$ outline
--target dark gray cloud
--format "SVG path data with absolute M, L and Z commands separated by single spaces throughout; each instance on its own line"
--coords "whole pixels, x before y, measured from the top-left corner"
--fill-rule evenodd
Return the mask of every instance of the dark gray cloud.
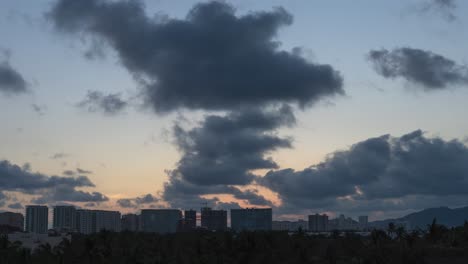
M 76 175 L 76 172 L 71 170 L 66 170 L 62 172 L 62 174 L 68 176 L 72 176 Z
M 66 185 L 59 185 L 50 190 L 41 191 L 42 194 L 38 197 L 32 200 L 35 203 L 43 204 L 48 203 L 53 203 L 58 201 L 77 202 L 102 202 L 110 200 L 106 196 L 101 193 L 97 192 L 87 192 L 78 190 L 72 186 Z
M 225 114 L 209 114 L 195 127 L 188 130 L 177 124 L 173 130 L 176 145 L 182 154 L 176 168 L 168 172 L 169 179 L 160 196 L 174 207 L 198 207 L 203 203 L 218 205 L 222 202 L 217 198 L 203 198 L 206 194 L 228 194 L 257 206 L 271 203 L 253 190 L 242 191 L 234 186 L 248 186 L 255 178 L 253 171 L 260 169 L 276 169 L 279 165 L 268 156 L 279 148 L 290 148 L 292 139 L 278 136 L 277 129 L 295 124 L 292 106 L 307 107 L 326 97 L 344 94 L 342 77 L 331 65 L 311 63 L 302 57 L 300 52 L 281 50 L 277 35 L 279 29 L 292 23 L 292 15 L 280 7 L 270 11 L 252 12 L 238 17 L 234 8 L 225 2 L 214 1 L 197 4 L 189 11 L 185 19 L 176 19 L 159 16 L 153 17 L 146 16 L 142 1 L 120 1 L 88 0 L 82 1 L 58 0 L 47 15 L 59 31 L 89 37 L 92 43 L 105 43 L 116 51 L 122 63 L 143 88 L 142 96 L 147 104 L 158 114 L 183 109 L 210 110 L 224 110 Z M 135 206 L 135 201 L 122 198 L 121 206 Z
M 56 153 L 51 156 L 50 159 L 62 159 L 66 158 L 70 156 L 70 154 L 65 153 L 61 152 L 60 153 Z
M 33 104 L 31 106 L 34 112 L 35 112 L 39 115 L 42 116 L 44 115 L 47 108 L 45 105 L 41 105 Z
M 257 191 L 259 190 L 253 189 L 249 189 L 242 191 L 238 189 L 233 187 L 232 189 L 231 187 L 231 193 L 236 199 L 245 201 L 249 203 L 250 205 L 263 206 L 273 206 L 273 203 L 269 200 L 268 200 Z
M 151 194 L 147 194 L 142 196 L 134 198 L 129 198 L 121 199 L 117 200 L 117 204 L 122 207 L 127 208 L 137 208 L 142 205 L 145 205 L 155 203 L 161 200 Z
M 216 208 L 222 208 L 226 209 L 226 204 L 233 208 L 240 208 L 239 204 L 236 202 L 230 202 L 229 204 L 223 203 L 218 197 L 209 198 L 203 197 L 207 195 L 218 195 L 222 194 L 232 195 L 237 199 L 245 201 L 252 205 L 258 205 L 262 206 L 272 204 L 266 198 L 261 195 L 255 190 L 248 190 L 242 191 L 234 186 L 219 184 L 221 185 L 200 185 L 189 183 L 182 178 L 180 174 L 173 174 L 169 177 L 169 181 L 165 183 L 161 194 L 161 198 L 169 203 L 172 207 L 179 208 L 198 208 L 207 205 Z
M 42 203 L 60 201 L 78 202 L 93 201 L 105 201 L 109 199 L 100 193 L 96 192 L 89 193 L 76 189 L 83 187 L 95 187 L 88 177 L 84 176 L 69 177 L 53 176 L 49 176 L 39 173 L 34 173 L 29 170 L 25 170 L 21 167 L 10 163 L 9 161 L 4 160 L 0 162 L 0 189 L 10 191 L 20 192 L 25 194 L 40 195 L 35 201 Z
M 11 66 L 8 61 L 0 62 L 0 93 L 7 95 L 14 95 L 23 93 L 27 92 L 28 88 L 28 84 L 20 73 Z
M 76 171 L 78 174 L 90 174 L 94 173 L 92 171 L 79 168 L 77 168 Z
M 420 11 L 423 13 L 427 13 L 431 14 L 435 13 L 440 15 L 446 20 L 450 22 L 454 21 L 458 18 L 457 17 L 455 13 L 457 6 L 456 0 L 427 0 L 427 1 L 421 4 L 421 6 Z
M 174 128 L 174 133 L 177 145 L 182 154 L 177 167 L 171 174 L 180 174 L 183 179 L 191 183 L 201 185 L 214 185 L 221 184 L 242 185 L 249 184 L 254 178 L 251 170 L 277 168 L 278 166 L 273 160 L 265 156 L 278 148 L 291 148 L 291 139 L 280 137 L 273 132 L 276 128 L 286 125 L 294 125 L 295 119 L 292 111 L 287 105 L 271 111 L 254 109 L 247 109 L 230 113 L 224 116 L 214 115 L 207 115 L 201 125 L 186 131 L 177 124 Z
M 119 113 L 127 107 L 128 103 L 122 99 L 120 94 L 108 94 L 106 95 L 101 92 L 97 91 L 88 91 L 87 95 L 82 101 L 77 104 L 77 107 L 83 108 L 90 112 L 102 112 L 106 114 L 110 114 L 111 115 Z
M 286 169 L 268 172 L 264 177 L 258 178 L 259 183 L 278 193 L 285 207 L 296 208 L 345 208 L 352 204 L 368 204 L 401 203 L 410 197 L 419 197 L 419 202 L 423 201 L 422 197 L 437 197 L 442 200 L 458 195 L 467 198 L 468 178 L 468 147 L 458 140 L 447 141 L 440 138 L 430 138 L 425 136 L 418 130 L 397 138 L 387 135 L 362 141 L 352 146 L 348 150 L 336 152 L 328 156 L 325 161 L 309 168 L 299 171 Z
M 10 204 L 9 203 L 8 208 L 13 209 L 24 209 L 24 207 L 21 203 L 17 202 L 17 203 Z
M 282 8 L 276 8 L 268 12 L 251 12 L 243 16 L 236 16 L 234 8 L 227 3 L 214 1 L 195 5 L 188 13 L 185 19 L 177 19 L 146 16 L 142 1 L 58 0 L 47 15 L 59 31 L 71 33 L 84 33 L 93 38 L 99 38 L 116 50 L 123 64 L 140 82 L 144 83 L 144 96 L 147 103 L 157 112 L 165 112 L 182 108 L 219 110 L 234 109 L 240 106 L 250 106 L 267 105 L 273 103 L 296 103 L 302 106 L 309 105 L 324 97 L 343 93 L 341 75 L 329 65 L 309 63 L 297 53 L 279 50 L 280 43 L 275 39 L 279 28 L 292 24 L 292 15 Z
M 88 174 L 92 174 L 92 171 L 86 170 L 79 168 L 78 167 L 75 171 L 73 170 L 66 170 L 62 172 L 62 174 L 68 176 L 83 175 Z
M 428 91 L 431 90 L 444 89 L 453 86 L 468 85 L 468 67 L 464 65 L 459 65 L 454 61 L 429 51 L 404 47 L 406 48 L 397 48 L 390 51 L 385 49 L 370 51 L 368 56 L 378 74 L 382 75 L 383 77 L 392 79 L 399 78 L 403 78 L 409 82 L 417 85 Z

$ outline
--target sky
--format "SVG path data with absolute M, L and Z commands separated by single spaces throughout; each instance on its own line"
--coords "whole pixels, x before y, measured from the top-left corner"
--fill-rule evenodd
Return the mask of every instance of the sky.
M 345 214 L 354 217 L 365 214 L 373 220 L 395 217 L 426 208 L 440 206 L 458 207 L 468 205 L 468 123 L 466 118 L 468 93 L 467 20 L 468 3 L 459 0 L 341 1 L 336 0 L 256 1 L 85 0 L 81 1 L 63 0 L 12 1 L 2 0 L 0 6 L 0 210 L 23 212 L 26 204 L 72 204 L 84 208 L 96 208 L 135 212 L 144 208 L 200 208 L 205 202 L 214 208 L 273 207 L 275 219 L 295 219 L 311 213 Z

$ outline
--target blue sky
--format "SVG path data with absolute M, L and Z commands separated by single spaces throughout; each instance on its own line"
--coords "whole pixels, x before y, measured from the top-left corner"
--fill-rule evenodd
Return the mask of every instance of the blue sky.
M 164 115 L 156 115 L 142 106 L 138 99 L 132 100 L 131 107 L 115 115 L 87 111 L 76 106 L 86 95 L 89 90 L 120 94 L 125 98 L 137 98 L 141 86 L 122 65 L 115 50 L 105 46 L 103 58 L 88 59 L 83 55 L 90 45 L 82 36 L 68 36 L 58 33 L 44 15 L 54 5 L 54 1 L 5 1 L 0 1 L 0 48 L 5 52 L 4 59 L 25 78 L 29 85 L 30 92 L 26 94 L 0 97 L 0 159 L 19 165 L 29 162 L 33 170 L 48 175 L 61 175 L 63 171 L 81 168 L 93 171 L 88 177 L 97 187 L 83 190 L 96 190 L 108 196 L 110 200 L 101 204 L 102 208 L 116 208 L 115 200 L 151 193 L 157 196 L 167 178 L 165 170 L 172 170 L 182 155 L 174 145 L 170 131 L 174 121 L 184 117 L 187 126 L 195 126 L 207 112 L 182 110 Z M 279 129 L 277 133 L 293 137 L 293 148 L 274 151 L 271 155 L 281 168 L 302 169 L 325 160 L 327 154 L 347 149 L 354 144 L 369 138 L 389 134 L 398 137 L 418 129 L 423 130 L 428 137 L 440 137 L 446 140 L 457 139 L 463 140 L 468 136 L 467 107 L 468 92 L 467 85 L 454 86 L 439 90 L 426 92 L 415 84 L 401 79 L 386 79 L 376 73 L 366 55 L 372 49 L 408 47 L 432 51 L 463 65 L 468 62 L 466 47 L 468 41 L 467 20 L 468 3 L 459 0 L 453 11 L 457 19 L 448 21 L 439 10 L 419 11 L 428 1 L 385 1 L 381 0 L 333 1 L 251 1 L 227 1 L 236 7 L 238 16 L 254 11 L 271 11 L 273 7 L 282 6 L 295 17 L 293 24 L 280 29 L 277 39 L 281 44 L 280 49 L 289 51 L 296 47 L 303 48 L 303 55 L 307 60 L 331 65 L 343 75 L 345 95 L 322 100 L 314 107 L 296 111 L 297 126 Z M 146 0 L 146 14 L 151 17 L 154 13 L 166 14 L 170 17 L 182 19 L 197 1 L 150 1 Z M 374 212 L 376 218 L 417 209 L 414 205 L 385 214 Z M 42 115 L 34 111 L 33 103 L 43 109 Z M 58 159 L 50 158 L 57 153 L 65 153 L 65 157 Z M 17 194 L 19 200 L 27 204 L 29 199 Z

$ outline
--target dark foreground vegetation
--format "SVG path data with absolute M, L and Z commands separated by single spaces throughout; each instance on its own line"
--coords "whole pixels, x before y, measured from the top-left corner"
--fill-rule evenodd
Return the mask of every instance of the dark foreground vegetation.
M 126 232 L 119 233 L 105 232 L 87 236 L 75 236 L 71 242 L 64 240 L 59 246 L 52 248 L 48 245 L 42 245 L 33 252 L 22 248 L 17 244 L 9 242 L 4 238 L 0 238 L 0 263 L 77 263 L 81 264 L 94 263 L 223 263 L 276 263 L 280 264 L 291 263 L 403 263 L 468 263 L 468 223 L 461 227 L 451 229 L 432 223 L 426 232 L 407 232 L 403 229 L 390 225 L 387 232 L 375 230 L 367 238 L 350 233 L 340 236 L 336 233 L 330 237 L 312 236 L 302 232 L 291 234 L 284 232 L 245 232 L 236 234 L 228 232 L 192 232 L 163 235 Z

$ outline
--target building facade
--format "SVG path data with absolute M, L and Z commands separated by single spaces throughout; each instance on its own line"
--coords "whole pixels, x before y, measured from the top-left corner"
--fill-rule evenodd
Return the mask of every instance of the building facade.
M 25 231 L 32 233 L 44 234 L 48 232 L 48 206 L 30 205 L 26 207 L 26 212 Z
M 359 216 L 358 218 L 359 226 L 360 230 L 367 230 L 368 228 L 368 216 Z
M 187 230 L 191 230 L 196 229 L 197 223 L 197 212 L 194 210 L 185 210 L 184 213 L 184 229 Z
M 90 234 L 95 232 L 95 213 L 91 210 L 77 210 L 76 213 L 76 220 L 77 230 L 79 233 L 86 234 Z
M 174 209 L 143 209 L 141 212 L 141 225 L 142 231 L 146 232 L 165 233 L 172 233 L 176 232 L 180 222 L 182 218 L 182 214 L 180 210 Z
M 122 215 L 121 224 L 121 230 L 124 231 L 131 231 L 133 232 L 140 231 L 140 218 L 138 215 L 134 214 L 124 214 L 126 215 Z
M 99 232 L 103 230 L 116 232 L 120 232 L 121 230 L 121 215 L 119 211 L 112 211 L 97 210 L 93 211 L 95 215 L 95 232 Z
M 301 219 L 302 220 L 292 221 L 273 221 L 272 224 L 272 230 L 279 231 L 289 231 L 293 232 L 301 230 L 306 231 L 308 230 L 308 221 L 303 220 Z
M 231 209 L 231 228 L 236 231 L 240 231 L 245 230 L 249 231 L 264 230 L 272 230 L 272 209 L 270 208 L 261 209 L 251 208 L 245 209 Z
M 312 232 L 324 232 L 329 230 L 329 228 L 328 221 L 329 223 L 328 216 L 325 214 L 321 215 L 317 214 L 313 215 L 309 215 L 308 218 L 309 222 L 309 226 L 308 230 Z
M 84 234 L 89 234 L 99 232 L 103 230 L 118 232 L 122 231 L 121 230 L 121 216 L 120 212 L 116 211 L 92 210 L 76 210 L 76 224 L 78 232 Z
M 55 206 L 53 210 L 53 228 L 58 231 L 76 231 L 77 229 L 76 218 L 76 208 L 73 206 Z
M 213 210 L 209 207 L 205 207 L 201 209 L 201 227 L 210 230 L 222 231 L 227 230 L 227 211 L 223 210 Z
M 24 218 L 23 214 L 19 213 L 7 212 L 3 212 L 5 213 L 0 213 L 0 225 L 2 226 L 6 226 L 18 229 L 22 231 L 23 229 L 24 231 Z

